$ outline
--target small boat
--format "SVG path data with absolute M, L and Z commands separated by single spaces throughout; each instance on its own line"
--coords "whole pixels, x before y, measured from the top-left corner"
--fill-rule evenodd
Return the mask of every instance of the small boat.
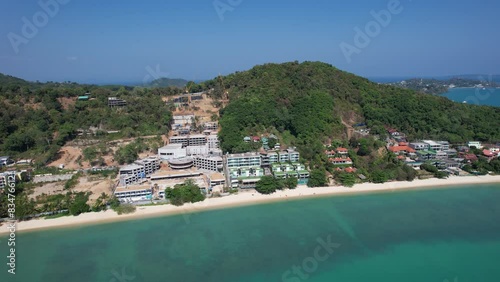
M 464 100 L 462 103 L 465 104 L 468 102 Z

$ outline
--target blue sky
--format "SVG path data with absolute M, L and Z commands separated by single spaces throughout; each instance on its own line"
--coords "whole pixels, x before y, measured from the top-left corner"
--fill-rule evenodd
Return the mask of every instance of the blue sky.
M 40 0 L 36 1 L 2 0 L 0 4 L 0 72 L 31 80 L 73 81 L 99 83 L 122 82 L 138 82 L 158 76 L 196 80 L 213 78 L 219 73 L 224 74 L 248 69 L 257 64 L 269 62 L 304 61 L 324 61 L 344 70 L 368 77 L 401 76 L 423 76 L 482 73 L 489 74 L 500 74 L 500 39 L 498 35 L 500 2 L 493 0 L 464 1 L 399 0 L 368 0 L 348 1 L 326 0 L 206 0 L 178 1 L 86 0 Z M 355 44 L 356 27 L 365 32 L 367 26 L 373 28 L 368 44 Z M 377 12 L 386 10 L 392 17 L 384 27 L 375 22 L 371 11 Z M 39 3 L 57 3 L 57 11 L 48 16 Z M 23 32 L 23 17 L 38 30 Z M 346 57 L 340 45 L 354 47 L 357 51 Z M 399 2 L 398 8 L 390 10 L 387 6 Z M 214 3 L 221 9 L 218 13 Z

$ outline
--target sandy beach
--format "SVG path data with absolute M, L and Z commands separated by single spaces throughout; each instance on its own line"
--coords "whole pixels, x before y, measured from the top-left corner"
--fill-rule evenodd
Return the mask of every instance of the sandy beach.
M 253 192 L 241 192 L 237 194 L 219 198 L 208 199 L 202 202 L 191 204 L 186 204 L 180 207 L 169 205 L 165 205 L 138 207 L 136 212 L 132 214 L 120 215 L 111 210 L 95 213 L 87 213 L 76 216 L 69 216 L 53 219 L 40 219 L 18 222 L 16 231 L 30 231 L 44 229 L 77 226 L 88 224 L 94 224 L 114 222 L 128 220 L 178 214 L 186 214 L 186 222 L 189 222 L 188 214 L 194 212 L 256 204 L 270 202 L 313 197 L 368 193 L 385 192 L 390 192 L 402 190 L 417 189 L 425 188 L 477 184 L 500 183 L 500 176 L 478 176 L 460 177 L 454 176 L 447 179 L 438 179 L 416 180 L 412 182 L 390 182 L 382 184 L 376 184 L 370 183 L 358 184 L 351 188 L 339 186 L 335 186 L 316 188 L 309 188 L 304 186 L 300 186 L 292 190 L 279 191 L 270 195 L 264 195 Z M 4 234 L 9 232 L 6 223 L 0 227 L 0 234 Z

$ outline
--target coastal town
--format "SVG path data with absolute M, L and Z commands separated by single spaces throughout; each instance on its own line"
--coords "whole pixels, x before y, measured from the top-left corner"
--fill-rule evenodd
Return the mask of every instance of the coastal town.
M 199 115 L 190 107 L 194 101 L 199 103 L 204 100 L 209 100 L 207 93 L 190 93 L 172 97 L 165 100 L 166 105 L 175 105 L 175 110 L 172 115 L 169 134 L 163 138 L 164 146 L 159 146 L 153 154 L 145 155 L 130 163 L 119 166 L 94 166 L 90 168 L 69 170 L 59 174 L 34 174 L 31 159 L 14 160 L 7 156 L 1 157 L 0 188 L 5 188 L 10 176 L 21 182 L 33 182 L 42 185 L 35 189 L 35 195 L 65 193 L 65 190 L 45 190 L 43 183 L 66 183 L 76 177 L 82 179 L 89 173 L 96 172 L 115 171 L 115 178 L 100 182 L 90 182 L 85 189 L 95 195 L 106 194 L 109 198 L 114 197 L 122 203 L 135 205 L 166 204 L 170 202 L 165 192 L 169 188 L 174 188 L 188 181 L 195 184 L 206 198 L 230 197 L 236 193 L 255 193 L 256 184 L 264 177 L 271 177 L 280 181 L 291 179 L 297 180 L 295 186 L 307 187 L 312 172 L 296 148 L 283 143 L 275 134 L 265 134 L 246 136 L 241 140 L 256 150 L 233 154 L 223 153 L 218 135 L 220 129 L 217 119 L 206 114 Z M 386 143 L 384 150 L 394 158 L 417 171 L 419 179 L 437 178 L 477 176 L 490 173 L 473 167 L 478 161 L 489 162 L 500 156 L 500 144 L 484 144 L 479 141 L 470 141 L 464 144 L 452 144 L 445 140 L 409 140 L 404 132 L 387 126 L 385 134 L 371 135 L 370 130 L 365 124 L 361 123 L 351 133 L 363 137 L 371 136 Z M 366 183 L 372 181 L 359 171 L 352 159 L 361 148 L 354 146 L 333 146 L 336 144 L 324 144 L 324 157 L 334 169 L 334 173 L 351 174 L 357 184 Z M 109 108 L 127 106 L 127 101 L 114 97 L 108 97 Z M 333 190 L 344 184 L 330 174 L 327 185 Z M 81 101 L 88 101 L 91 94 L 77 98 Z M 63 172 L 64 164 L 59 164 L 58 169 Z

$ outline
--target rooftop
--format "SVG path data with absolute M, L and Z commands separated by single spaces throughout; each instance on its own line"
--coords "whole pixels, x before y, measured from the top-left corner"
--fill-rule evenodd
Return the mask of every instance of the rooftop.
M 195 170 L 197 171 L 185 170 L 161 170 L 151 175 L 151 179 L 157 178 L 160 177 L 187 177 L 198 176 L 202 174 L 202 172 Z
M 131 170 L 140 169 L 144 167 L 136 164 L 129 164 L 131 165 L 127 165 L 120 168 L 120 171 L 125 170 Z
M 193 159 L 189 157 L 185 157 L 187 158 L 172 159 L 168 161 L 169 164 L 178 165 L 185 165 L 189 164 L 193 162 Z
M 422 142 L 430 145 L 431 146 L 437 146 L 441 145 L 441 144 L 435 141 L 431 140 L 422 140 Z
M 117 192 L 134 191 L 150 190 L 151 188 L 151 186 L 149 185 L 132 185 L 130 186 L 122 186 L 118 187 L 115 189 L 115 193 Z
M 218 156 L 198 156 L 195 158 L 199 158 L 215 161 L 221 161 L 223 160 L 222 157 Z
M 258 153 L 254 152 L 247 152 L 247 153 L 231 154 L 227 154 L 227 156 L 228 158 L 233 157 L 259 157 L 260 155 Z
M 176 143 L 171 143 L 173 144 L 169 144 L 163 147 L 159 148 L 161 151 L 161 149 L 165 150 L 172 149 L 180 149 L 182 148 L 182 144 Z
M 225 180 L 224 175 L 220 173 L 213 173 L 208 176 L 211 181 L 220 181 Z

